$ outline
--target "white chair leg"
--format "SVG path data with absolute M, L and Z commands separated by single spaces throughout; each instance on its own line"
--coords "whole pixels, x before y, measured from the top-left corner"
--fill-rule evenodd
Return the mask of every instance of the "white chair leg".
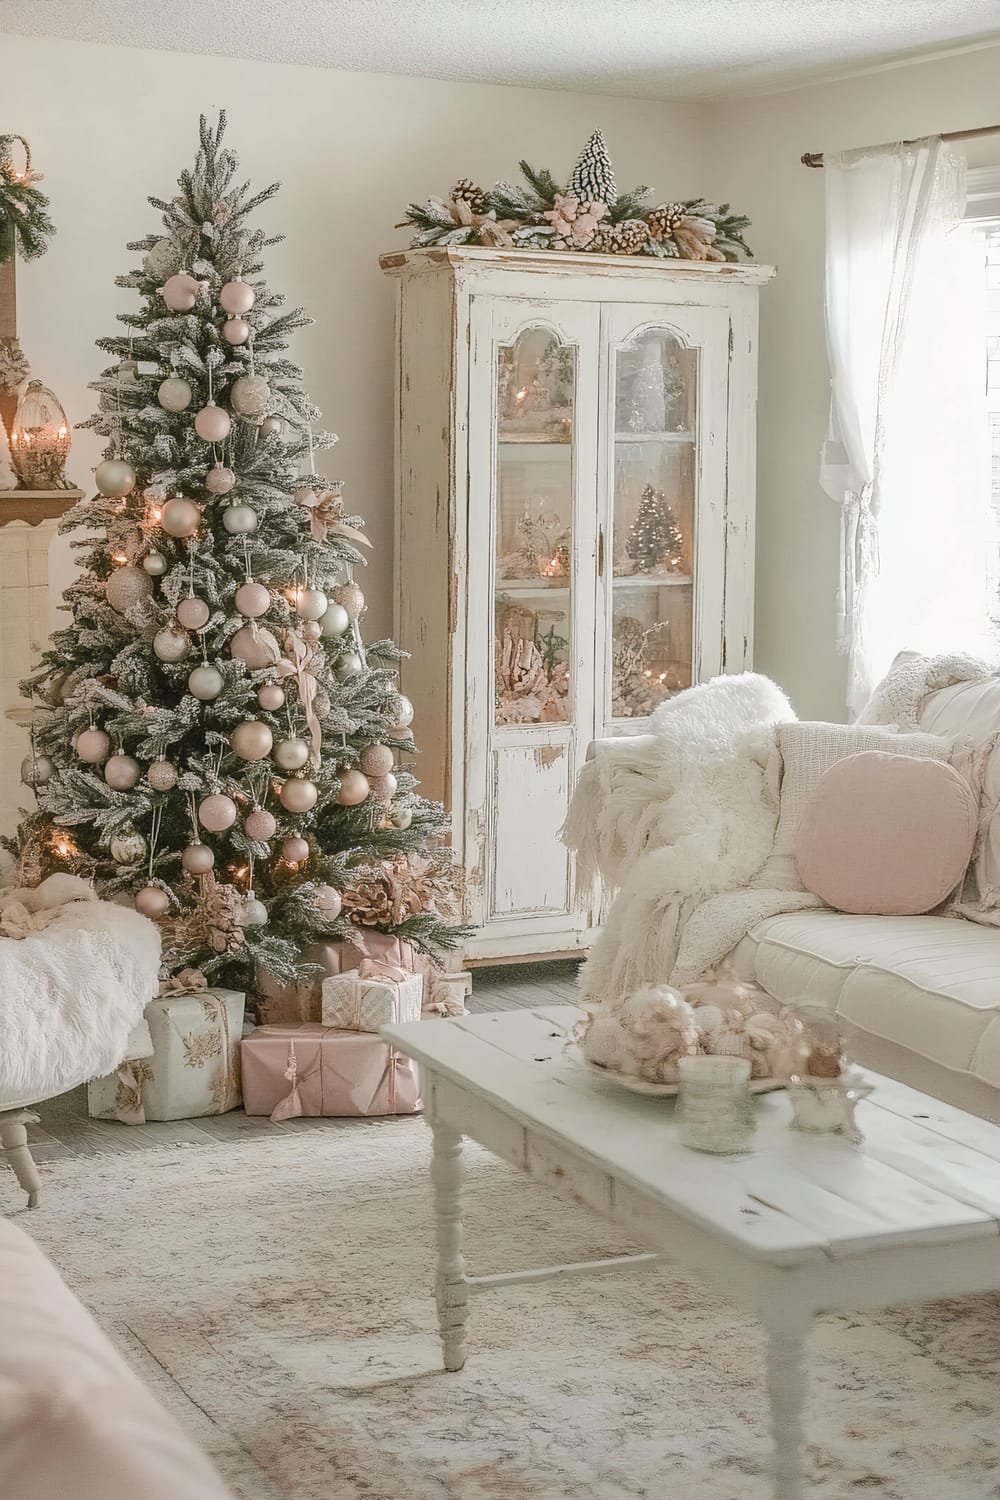
M 28 1195 L 28 1209 L 36 1208 L 38 1202 L 41 1184 L 37 1168 L 27 1143 L 27 1123 L 38 1123 L 38 1116 L 27 1110 L 19 1110 L 6 1115 L 0 1115 L 0 1144 L 17 1178 L 18 1182 Z

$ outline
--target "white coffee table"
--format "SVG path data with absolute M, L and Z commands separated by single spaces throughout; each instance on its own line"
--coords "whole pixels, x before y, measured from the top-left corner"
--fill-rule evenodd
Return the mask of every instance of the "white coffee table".
M 434 1133 L 432 1172 L 438 1244 L 437 1303 L 446 1370 L 459 1370 L 465 1361 L 467 1302 L 471 1294 L 563 1276 L 641 1270 L 670 1259 L 700 1272 L 761 1317 L 769 1335 L 768 1377 L 773 1423 L 775 1500 L 803 1500 L 804 1409 L 806 1390 L 806 1342 L 814 1316 L 826 1310 L 869 1308 L 1000 1289 L 1000 1129 L 886 1079 L 874 1077 L 875 1096 L 858 1110 L 866 1143 L 859 1149 L 838 1138 L 807 1136 L 788 1130 L 789 1104 L 783 1093 L 761 1097 L 756 1148 L 744 1157 L 717 1158 L 689 1150 L 677 1141 L 671 1103 L 627 1094 L 571 1061 L 564 1049 L 567 1033 L 581 1013 L 571 1006 L 542 1006 L 534 1010 L 434 1020 L 384 1028 L 383 1037 L 423 1065 L 426 1112 Z M 650 1254 L 482 1277 L 465 1274 L 462 1220 L 462 1138 L 467 1135 L 546 1185 L 622 1225 Z

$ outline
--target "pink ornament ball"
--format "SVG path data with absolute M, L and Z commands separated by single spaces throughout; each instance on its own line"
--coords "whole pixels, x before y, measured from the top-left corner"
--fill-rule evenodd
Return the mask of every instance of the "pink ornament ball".
M 258 702 L 263 709 L 270 712 L 275 712 L 281 708 L 285 701 L 285 692 L 277 683 L 265 683 L 258 690 Z
M 213 851 L 206 845 L 200 842 L 196 842 L 186 847 L 182 852 L 181 861 L 184 870 L 190 874 L 199 875 L 205 874 L 214 867 L 215 859 Z
M 230 651 L 233 658 L 242 661 L 252 670 L 258 670 L 273 664 L 274 659 L 272 650 L 266 641 L 260 639 L 249 626 L 244 626 L 233 635 L 230 644 Z
M 221 330 L 223 339 L 231 346 L 241 346 L 247 342 L 251 333 L 251 328 L 249 324 L 243 317 L 229 317 L 223 324 Z
M 193 596 L 182 599 L 177 606 L 177 618 L 180 625 L 189 630 L 200 630 L 206 625 L 210 617 L 210 607 L 204 600 Z
M 371 778 L 370 783 L 371 794 L 379 801 L 390 802 L 397 790 L 397 779 L 394 774 L 389 773 L 384 775 Z
M 178 538 L 186 538 L 196 534 L 200 525 L 201 515 L 199 507 L 192 501 L 183 497 L 174 497 L 166 502 L 163 507 L 160 520 L 161 527 L 168 535 Z
M 253 308 L 255 301 L 254 288 L 240 278 L 225 283 L 220 289 L 218 301 L 225 312 L 232 314 L 244 314 Z
M 247 817 L 245 823 L 245 831 L 249 838 L 266 842 L 274 836 L 277 825 L 275 817 L 267 810 L 257 806 Z
M 283 841 L 281 853 L 284 860 L 290 863 L 301 863 L 308 859 L 310 850 L 307 840 L 299 836 L 290 836 Z
M 335 921 L 340 915 L 342 908 L 342 900 L 340 892 L 326 883 L 317 885 L 314 895 L 314 902 L 320 914 L 329 921 Z
M 169 309 L 176 312 L 187 312 L 194 308 L 200 284 L 188 273 L 178 273 L 168 278 L 161 289 L 163 299 Z
M 213 465 L 206 476 L 205 485 L 210 494 L 217 496 L 228 494 L 233 488 L 236 482 L 236 475 L 232 470 L 220 462 Z
M 279 795 L 282 806 L 288 811 L 294 813 L 306 813 L 314 807 L 318 799 L 318 792 L 314 783 L 308 779 L 290 778 L 283 783 Z
M 265 614 L 271 605 L 271 597 L 269 589 L 262 583 L 250 580 L 244 583 L 237 589 L 234 602 L 238 611 L 248 618 L 257 618 Z
M 334 799 L 340 806 L 357 806 L 366 800 L 370 792 L 370 784 L 367 777 L 359 770 L 355 768 L 345 768 L 338 772 L 340 785 Z
M 202 440 L 215 443 L 224 441 L 228 437 L 231 430 L 231 420 L 227 412 L 213 402 L 200 409 L 194 420 L 195 431 Z
M 234 826 L 237 816 L 237 809 L 233 799 L 224 794 L 212 794 L 202 800 L 198 808 L 198 820 L 208 832 L 221 833 Z
M 105 781 L 112 789 L 122 791 L 129 790 L 136 786 L 141 776 L 141 768 L 137 760 L 120 752 L 108 758 L 104 768 Z
M 133 903 L 136 911 L 154 920 L 164 915 L 170 907 L 170 899 L 166 892 L 157 886 L 145 886 L 136 893 Z
M 81 731 L 76 740 L 76 752 L 83 761 L 93 764 L 103 763 L 107 758 L 110 751 L 111 743 L 110 738 L 104 730 L 94 727 Z
M 377 777 L 386 775 L 392 770 L 394 763 L 394 754 L 390 747 L 380 744 L 372 744 L 365 747 L 360 754 L 359 761 L 360 768 L 366 775 Z

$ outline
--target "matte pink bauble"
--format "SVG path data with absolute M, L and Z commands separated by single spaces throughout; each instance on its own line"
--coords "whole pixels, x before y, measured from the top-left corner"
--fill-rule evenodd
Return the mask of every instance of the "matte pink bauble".
M 281 853 L 283 858 L 290 863 L 301 863 L 309 857 L 310 849 L 308 842 L 300 836 L 290 836 L 283 841 Z
M 365 747 L 362 751 L 359 758 L 360 769 L 368 776 L 384 776 L 392 770 L 394 763 L 394 753 L 388 746 L 380 744 L 372 744 Z
M 237 810 L 235 802 L 226 794 L 212 794 L 202 800 L 198 808 L 198 819 L 202 826 L 210 832 L 221 833 L 232 827 L 236 820 Z
M 137 760 L 120 752 L 108 758 L 104 768 L 104 775 L 107 785 L 116 790 L 129 790 L 137 784 L 141 775 L 141 768 Z
M 328 884 L 320 884 L 315 887 L 314 902 L 320 914 L 329 921 L 334 921 L 339 917 L 342 907 L 342 900 L 340 892 Z
M 270 712 L 275 712 L 281 708 L 285 701 L 285 692 L 277 683 L 266 683 L 258 689 L 258 701 L 261 707 Z
M 397 789 L 397 778 L 391 772 L 387 774 L 370 778 L 370 785 L 371 793 L 378 801 L 389 802 L 395 794 Z
M 193 596 L 182 599 L 177 606 L 177 619 L 184 628 L 190 630 L 201 630 L 210 618 L 210 607 L 204 600 Z
M 168 535 L 178 538 L 190 537 L 198 531 L 201 519 L 200 508 L 192 501 L 182 497 L 176 497 L 167 501 L 163 507 L 160 522 L 163 529 Z
M 193 277 L 186 273 L 178 273 L 168 278 L 161 289 L 163 299 L 169 309 L 176 312 L 188 312 L 195 306 L 199 285 Z
M 220 289 L 218 299 L 222 309 L 231 314 L 242 314 L 251 310 L 255 302 L 254 288 L 240 278 L 225 283 Z
M 215 859 L 214 853 L 207 845 L 197 842 L 186 847 L 183 851 L 181 857 L 182 866 L 188 873 L 198 875 L 205 874 L 214 867 Z
M 269 646 L 256 635 L 249 626 L 244 626 L 233 635 L 230 644 L 230 651 L 233 658 L 244 661 L 251 670 L 258 670 L 273 663 L 273 654 Z
M 249 720 L 236 725 L 230 737 L 230 743 L 235 755 L 246 761 L 258 761 L 269 755 L 273 742 L 273 734 L 268 724 L 254 720 Z
M 231 346 L 240 346 L 247 342 L 251 333 L 251 328 L 249 324 L 243 317 L 229 317 L 223 324 L 221 331 L 223 339 Z
M 334 799 L 341 806 L 355 806 L 365 801 L 369 795 L 370 785 L 366 776 L 359 770 L 355 768 L 346 768 L 338 771 L 340 785 Z
M 257 807 L 247 817 L 245 823 L 245 830 L 249 838 L 266 842 L 273 837 L 277 826 L 275 817 L 268 810 Z
M 218 496 L 228 494 L 233 488 L 236 482 L 236 475 L 232 470 L 221 463 L 216 463 L 208 472 L 205 481 L 205 486 L 209 493 Z
M 110 737 L 104 730 L 94 727 L 81 731 L 76 740 L 76 751 L 79 757 L 86 762 L 99 765 L 107 759 L 111 745 Z
M 210 403 L 198 411 L 194 421 L 195 430 L 198 436 L 207 442 L 222 442 L 228 437 L 231 429 L 231 422 L 228 412 L 214 403 Z
M 279 793 L 279 799 L 286 810 L 295 813 L 304 813 L 310 811 L 315 805 L 318 799 L 318 792 L 314 783 L 308 779 L 291 778 L 284 782 Z
M 257 618 L 266 613 L 272 603 L 269 589 L 262 583 L 250 580 L 244 583 L 236 591 L 234 602 L 240 613 L 249 618 Z
M 133 903 L 136 911 L 152 919 L 159 918 L 167 912 L 170 906 L 170 899 L 166 892 L 157 886 L 145 886 L 136 893 Z

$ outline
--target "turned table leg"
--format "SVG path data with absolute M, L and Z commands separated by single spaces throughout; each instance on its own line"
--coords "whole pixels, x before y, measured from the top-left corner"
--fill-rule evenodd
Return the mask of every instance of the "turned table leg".
M 0 1144 L 17 1178 L 18 1182 L 28 1195 L 28 1208 L 37 1207 L 41 1183 L 36 1166 L 27 1143 L 26 1124 L 37 1123 L 38 1117 L 25 1110 L 8 1116 L 0 1116 Z
M 468 1296 L 463 1255 L 463 1228 L 461 1214 L 462 1178 L 462 1135 L 450 1126 L 435 1122 L 433 1126 L 433 1154 L 431 1172 L 435 1208 L 438 1261 L 436 1287 L 436 1298 L 445 1369 L 449 1371 L 461 1370 L 466 1358 L 465 1335 Z
M 774 1500 L 805 1500 L 805 1413 L 807 1390 L 806 1344 L 812 1318 L 806 1313 L 784 1307 L 769 1319 L 768 1377 L 773 1431 Z

